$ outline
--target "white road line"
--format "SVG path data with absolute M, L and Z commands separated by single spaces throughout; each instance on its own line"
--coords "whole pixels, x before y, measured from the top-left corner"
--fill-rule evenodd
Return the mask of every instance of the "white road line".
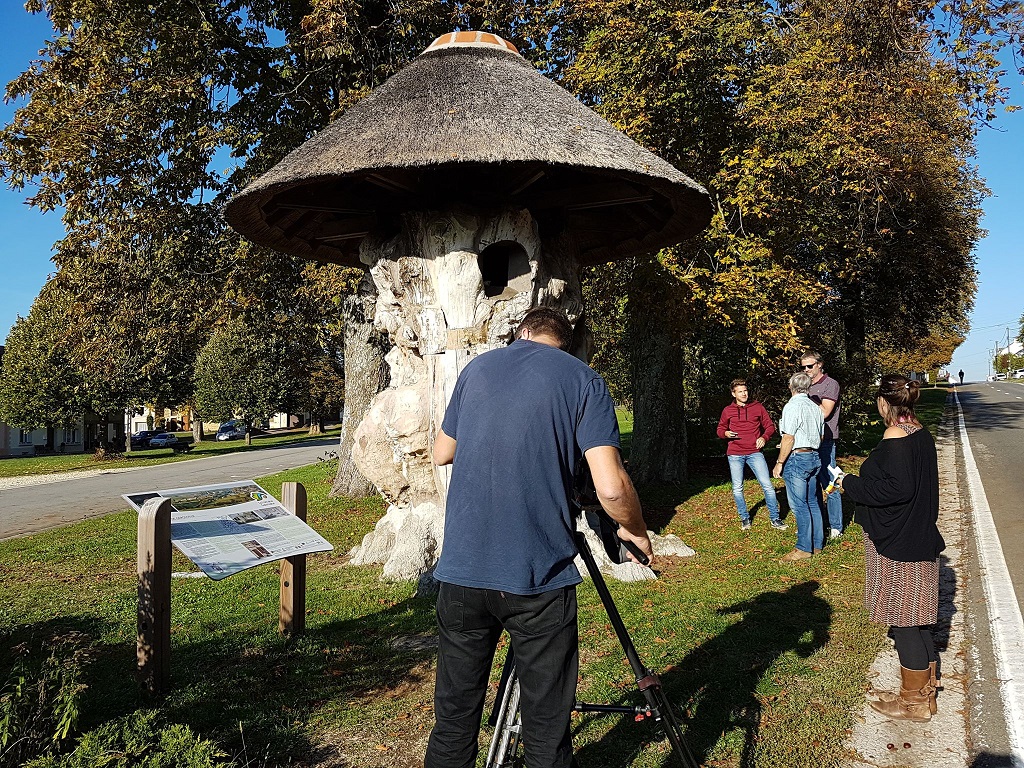
M 980 568 L 989 614 L 993 648 L 1010 745 L 1015 764 L 1019 768 L 1024 767 L 1024 622 L 1006 564 L 987 498 L 971 448 L 959 396 L 954 393 L 958 411 L 959 430 L 979 552 Z

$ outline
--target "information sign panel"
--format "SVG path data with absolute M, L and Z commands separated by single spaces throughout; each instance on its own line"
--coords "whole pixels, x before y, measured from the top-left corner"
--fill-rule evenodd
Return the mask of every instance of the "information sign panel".
M 221 484 L 126 494 L 122 496 L 139 512 L 146 500 L 157 497 L 170 499 L 172 505 L 171 522 L 171 543 L 212 579 L 219 580 L 238 572 L 266 562 L 302 554 L 332 550 L 333 546 L 300 519 L 292 514 L 276 499 L 251 479 Z

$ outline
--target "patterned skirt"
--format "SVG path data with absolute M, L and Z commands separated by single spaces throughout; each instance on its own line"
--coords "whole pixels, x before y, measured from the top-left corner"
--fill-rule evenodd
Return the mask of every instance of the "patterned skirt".
M 937 622 L 938 612 L 939 561 L 905 562 L 891 560 L 879 554 L 868 535 L 864 534 L 866 568 L 865 587 L 865 604 L 871 622 L 899 627 L 926 626 Z

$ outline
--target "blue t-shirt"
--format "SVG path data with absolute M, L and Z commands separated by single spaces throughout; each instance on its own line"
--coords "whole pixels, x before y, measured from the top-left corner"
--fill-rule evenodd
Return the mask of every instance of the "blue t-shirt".
M 582 361 L 554 347 L 521 338 L 508 347 L 487 352 L 470 362 L 459 376 L 442 424 L 443 431 L 457 442 L 447 499 L 443 548 L 434 575 L 437 580 L 462 586 L 501 590 L 522 595 L 536 594 L 581 582 L 573 561 L 577 551 L 573 537 L 574 523 L 569 503 L 575 469 L 584 451 L 596 446 L 619 446 L 619 434 L 613 404 L 604 380 Z

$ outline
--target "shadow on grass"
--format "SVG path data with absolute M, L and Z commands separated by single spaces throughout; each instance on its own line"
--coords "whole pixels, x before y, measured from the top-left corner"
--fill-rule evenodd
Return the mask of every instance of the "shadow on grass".
M 433 600 L 410 597 L 375 613 L 317 625 L 295 639 L 282 638 L 271 631 L 247 634 L 226 629 L 223 635 L 192 642 L 177 639 L 173 642 L 170 689 L 162 699 L 144 698 L 135 675 L 135 637 L 124 638 L 123 627 L 95 617 L 68 617 L 14 626 L 0 634 L 0 685 L 11 678 L 16 656 L 39 668 L 55 645 L 89 649 L 80 666 L 83 690 L 78 734 L 143 707 L 158 706 L 167 722 L 185 724 L 216 743 L 231 756 L 258 755 L 262 765 L 284 765 L 315 753 L 317 747 L 308 736 L 308 721 L 320 711 L 336 711 L 360 705 L 372 710 L 375 701 L 431 673 L 429 663 L 436 655 Z M 71 651 L 58 650 L 61 659 Z M 99 639 L 121 636 L 112 642 Z
M 0 685 L 16 677 L 15 671 L 20 663 L 37 691 L 37 712 L 52 710 L 56 682 L 54 678 L 44 686 L 40 681 L 39 675 L 46 659 L 52 655 L 69 680 L 84 686 L 80 695 L 78 731 L 89 730 L 105 720 L 134 710 L 143 702 L 133 676 L 124 672 L 135 668 L 134 640 L 131 646 L 120 642 L 106 642 L 101 638 L 117 636 L 117 624 L 94 616 L 63 616 L 58 618 L 12 626 L 0 633 Z
M 684 738 L 700 764 L 705 764 L 719 740 L 738 732 L 743 741 L 739 748 L 741 766 L 751 766 L 761 714 L 758 692 L 760 686 L 769 689 L 775 684 L 765 676 L 778 658 L 789 652 L 806 659 L 828 641 L 832 610 L 828 602 L 818 596 L 819 581 L 807 581 L 784 590 L 764 593 L 750 600 L 720 609 L 720 613 L 742 615 L 741 619 L 718 635 L 695 648 L 685 658 L 660 676 L 667 697 L 687 714 Z M 585 746 L 577 755 L 581 768 L 593 768 L 629 765 L 647 741 L 661 741 L 663 735 L 654 723 L 637 723 L 625 717 L 599 740 Z M 663 766 L 679 765 L 674 756 L 666 755 Z
M 312 755 L 317 748 L 308 737 L 307 721 L 321 710 L 336 710 L 357 705 L 372 706 L 372 699 L 405 686 L 420 675 L 417 668 L 435 657 L 434 604 L 430 599 L 410 597 L 377 613 L 315 626 L 293 640 L 265 636 L 252 643 L 237 635 L 175 647 L 172 669 L 172 690 L 162 706 L 170 720 L 184 723 L 213 738 L 230 754 L 258 754 L 268 765 Z

